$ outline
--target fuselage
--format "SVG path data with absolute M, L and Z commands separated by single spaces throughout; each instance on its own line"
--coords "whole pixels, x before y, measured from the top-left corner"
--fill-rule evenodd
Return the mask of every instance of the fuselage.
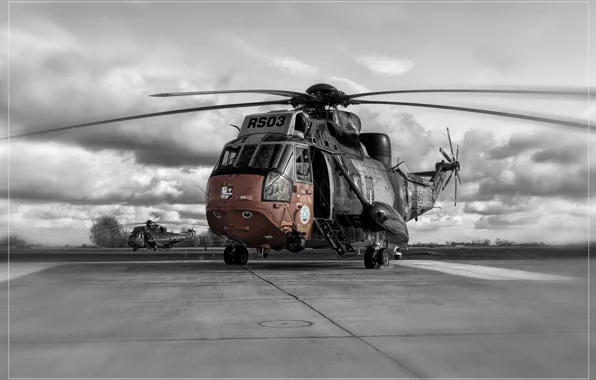
M 285 246 L 288 235 L 295 231 L 311 241 L 324 239 L 314 223 L 315 219 L 336 219 L 350 239 L 361 240 L 366 236 L 359 219 L 363 209 L 363 204 L 338 167 L 338 160 L 368 203 L 381 202 L 394 208 L 404 221 L 410 221 L 434 207 L 442 176 L 429 181 L 408 172 L 405 166 L 391 168 L 386 159 L 370 157 L 365 146 L 358 140 L 359 124 L 349 120 L 341 125 L 341 120 L 317 117 L 302 111 L 286 111 L 247 116 L 237 139 L 226 144 L 208 182 L 206 214 L 211 231 L 243 243 L 250 247 L 281 249 Z

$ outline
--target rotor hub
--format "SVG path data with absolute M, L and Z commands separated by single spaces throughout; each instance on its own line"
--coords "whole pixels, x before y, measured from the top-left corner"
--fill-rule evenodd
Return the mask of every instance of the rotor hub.
M 309 99 L 302 99 L 298 100 L 298 103 L 316 107 L 342 105 L 347 106 L 344 92 L 340 91 L 335 87 L 331 85 L 323 83 L 319 83 L 309 87 L 305 92 L 313 98 Z
M 321 97 L 319 96 L 326 96 L 340 94 L 345 94 L 333 86 L 328 84 L 323 83 L 319 83 L 309 87 L 305 92 L 310 95 Z

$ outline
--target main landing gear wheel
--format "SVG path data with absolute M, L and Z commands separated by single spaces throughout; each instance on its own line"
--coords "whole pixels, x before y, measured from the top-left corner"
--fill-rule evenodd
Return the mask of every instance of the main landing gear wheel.
M 377 259 L 377 263 L 381 266 L 388 266 L 390 261 L 388 249 L 382 248 L 377 252 L 376 259 Z
M 390 261 L 389 252 L 384 248 L 382 248 L 377 251 L 374 247 L 370 246 L 366 248 L 364 255 L 364 264 L 367 269 L 378 269 L 382 266 L 388 266 Z
M 224 262 L 228 265 L 232 265 L 235 263 L 234 256 L 234 246 L 230 245 L 224 249 L 223 258 L 224 258 Z
M 366 268 L 369 269 L 375 269 L 377 262 L 374 247 L 370 246 L 366 248 L 364 255 L 364 263 Z
M 248 261 L 248 249 L 245 247 L 240 245 L 235 248 L 234 253 L 234 261 L 239 265 L 246 265 Z

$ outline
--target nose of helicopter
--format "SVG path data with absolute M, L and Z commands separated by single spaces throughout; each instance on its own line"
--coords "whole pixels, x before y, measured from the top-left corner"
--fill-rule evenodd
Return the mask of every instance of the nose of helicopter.
M 261 202 L 264 177 L 260 175 L 235 174 L 212 177 L 209 181 L 207 195 L 206 217 L 211 230 L 219 235 L 225 235 L 232 239 L 242 241 L 250 247 L 260 247 L 283 248 L 286 240 L 286 233 L 292 229 L 293 222 L 288 209 L 288 202 Z

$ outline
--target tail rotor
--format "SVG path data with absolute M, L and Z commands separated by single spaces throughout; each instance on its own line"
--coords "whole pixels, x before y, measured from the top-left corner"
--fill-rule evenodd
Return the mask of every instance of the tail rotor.
M 453 165 L 453 169 L 443 187 L 443 191 L 448 184 L 454 172 L 457 180 L 454 182 L 455 186 L 455 192 L 454 205 L 457 205 L 457 191 L 458 185 L 457 187 L 458 181 L 461 186 L 461 180 L 459 175 L 460 167 L 459 160 L 458 162 L 459 156 L 459 145 L 457 145 L 457 151 L 455 154 L 454 152 L 450 135 L 449 128 L 446 128 L 447 130 L 451 153 L 451 157 L 441 148 L 438 149 L 446 159 Z

